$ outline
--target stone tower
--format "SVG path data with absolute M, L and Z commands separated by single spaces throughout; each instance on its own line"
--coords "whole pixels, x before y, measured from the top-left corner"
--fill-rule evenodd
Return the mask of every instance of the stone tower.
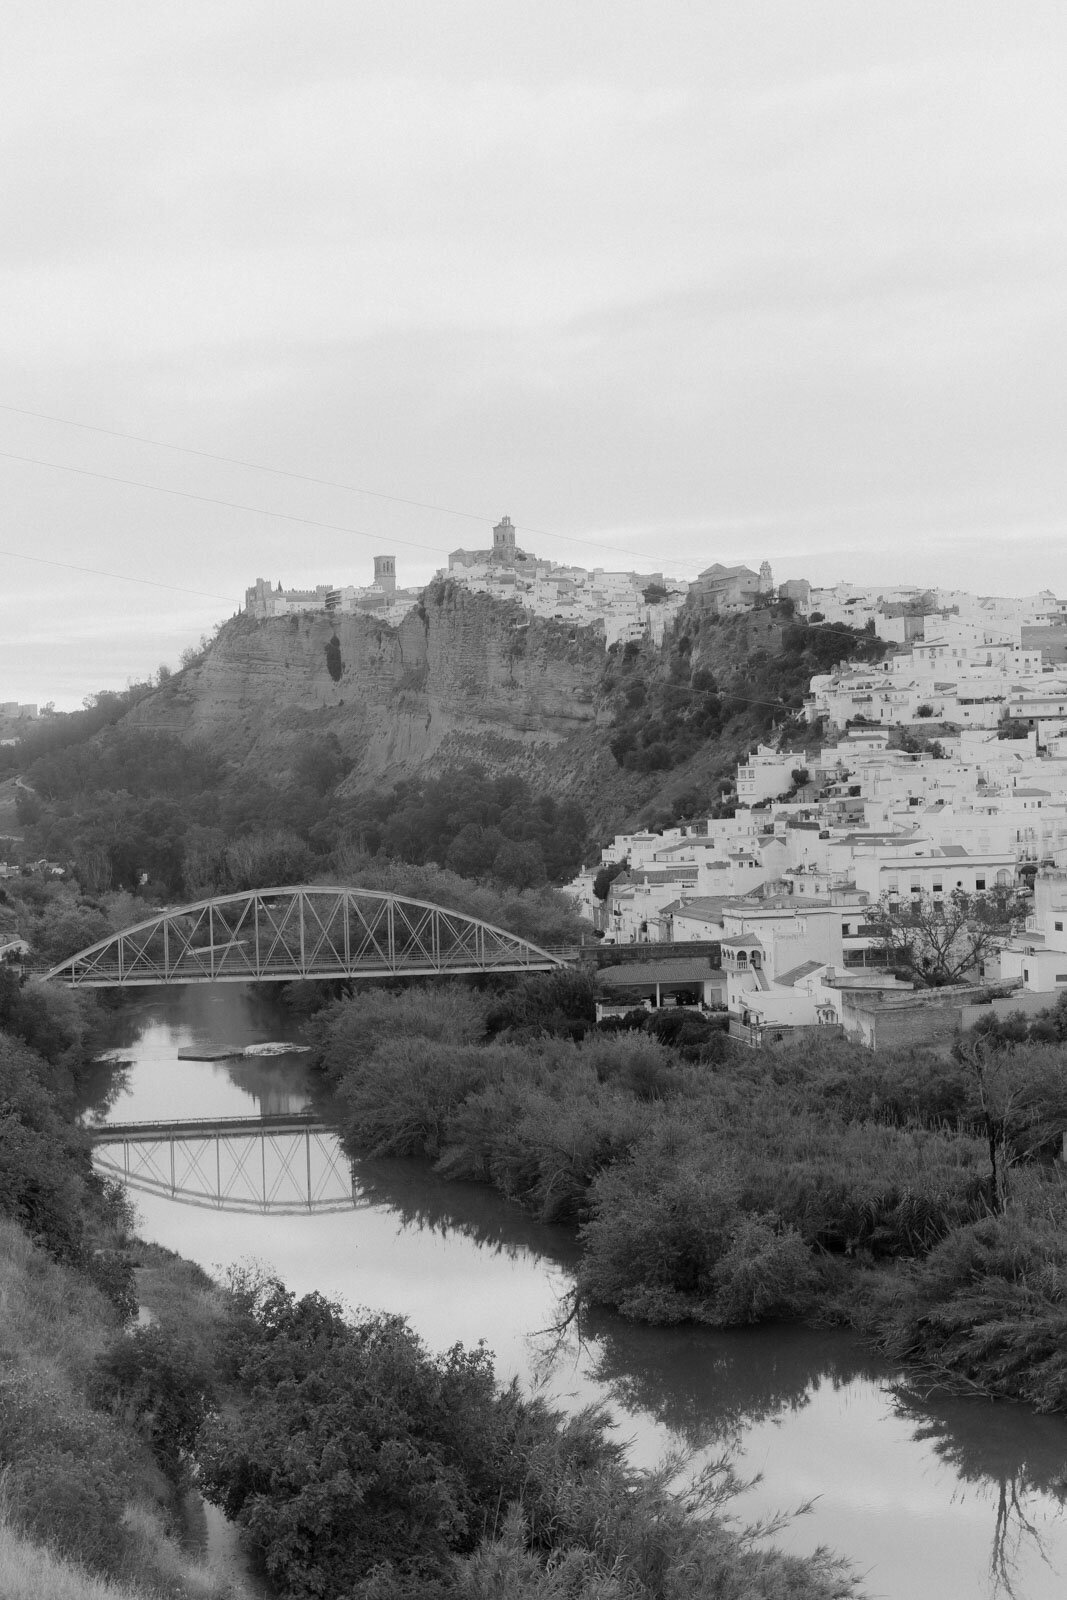
M 514 563 L 516 551 L 515 532 L 510 516 L 504 515 L 501 520 L 493 529 L 493 540 L 492 561 L 499 564 L 510 565 Z
M 759 573 L 758 591 L 761 595 L 773 593 L 773 582 L 772 569 L 769 561 L 763 560 Z
M 382 590 L 384 594 L 391 597 L 395 595 L 396 588 L 395 555 L 379 555 L 374 557 L 374 581 Z

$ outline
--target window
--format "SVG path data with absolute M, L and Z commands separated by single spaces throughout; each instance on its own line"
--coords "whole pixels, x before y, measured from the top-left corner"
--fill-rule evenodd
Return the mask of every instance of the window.
M 1055 982 L 1058 984 L 1067 984 L 1067 973 L 1055 975 Z
M 983 876 L 975 880 L 976 891 L 984 891 L 986 888 L 986 880 Z
M 738 967 L 747 967 L 748 963 L 746 953 L 742 950 L 738 950 L 736 957 L 736 962 Z
M 1054 922 L 1054 927 L 1055 931 L 1063 931 L 1063 920 L 1058 920 Z
M 943 884 L 940 882 L 934 882 L 933 887 L 933 894 L 941 894 L 943 891 Z
M 1024 967 L 1023 970 L 1023 978 L 1025 982 L 1028 982 L 1030 976 L 1028 968 Z

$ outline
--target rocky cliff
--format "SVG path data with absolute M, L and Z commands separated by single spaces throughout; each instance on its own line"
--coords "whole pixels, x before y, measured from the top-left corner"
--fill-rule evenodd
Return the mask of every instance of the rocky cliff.
M 600 693 L 606 653 L 596 632 L 529 616 L 519 605 L 504 604 L 444 582 L 430 586 L 421 604 L 394 627 L 360 616 L 305 616 L 258 621 L 242 615 L 225 625 L 203 661 L 174 678 L 130 712 L 129 722 L 224 746 L 232 758 L 285 770 L 288 751 L 314 730 L 334 733 L 354 765 L 346 788 L 382 787 L 410 775 L 476 759 L 490 771 L 523 773 L 563 794 L 582 794 L 596 771 L 609 785 L 616 771 L 605 737 L 611 715 Z
M 781 608 L 723 619 L 686 609 L 662 647 L 632 644 L 606 652 L 599 632 L 530 616 L 521 606 L 472 593 L 445 580 L 430 585 L 419 605 L 393 627 L 362 616 L 301 616 L 260 621 L 242 615 L 227 623 L 199 665 L 185 669 L 127 713 L 127 723 L 206 742 L 236 763 L 282 781 L 310 735 L 334 734 L 351 767 L 341 793 L 388 789 L 402 779 L 476 762 L 492 775 L 515 774 L 558 797 L 579 799 L 594 830 L 603 834 L 633 823 L 705 814 L 731 785 L 737 759 L 774 728 L 797 718 L 812 672 L 843 656 L 885 649 L 867 634 L 797 623 Z M 789 738 L 799 748 L 807 731 L 802 720 Z

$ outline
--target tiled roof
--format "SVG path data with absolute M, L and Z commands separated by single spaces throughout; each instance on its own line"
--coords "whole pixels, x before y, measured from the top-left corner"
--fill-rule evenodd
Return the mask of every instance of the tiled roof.
M 724 905 L 735 903 L 730 896 L 696 896 L 684 901 L 677 902 L 677 914 L 693 916 L 702 919 L 718 919 L 721 915 Z
M 633 882 L 644 884 L 665 884 L 691 881 L 695 881 L 698 873 L 698 867 L 694 863 L 690 865 L 641 868 L 636 870 L 631 874 Z

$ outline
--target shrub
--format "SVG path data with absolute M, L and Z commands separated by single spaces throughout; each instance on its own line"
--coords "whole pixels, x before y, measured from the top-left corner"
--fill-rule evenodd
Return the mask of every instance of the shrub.
M 554 1034 L 579 1039 L 594 1025 L 596 1014 L 596 978 L 587 971 L 572 969 L 561 969 L 520 980 L 503 993 L 486 1013 L 486 1033 L 490 1038 L 506 1031 L 514 1035 Z
M 934 1369 L 941 1379 L 972 1392 L 976 1388 L 1021 1399 L 1044 1411 L 1067 1409 L 1067 1255 L 1063 1230 L 1067 1209 L 1054 1219 L 1043 1219 L 1020 1207 L 1003 1216 L 991 1216 L 959 1229 L 941 1242 L 907 1280 L 894 1286 L 883 1319 L 885 1343 L 895 1357 Z
M 236 1410 L 208 1425 L 198 1452 L 204 1493 L 243 1527 L 274 1582 L 293 1598 L 349 1591 L 375 1568 L 389 1561 L 401 1574 L 431 1578 L 447 1570 L 450 1553 L 473 1549 L 496 1500 L 506 1456 L 503 1403 L 496 1394 L 492 1364 L 483 1348 L 431 1357 L 400 1317 L 368 1314 L 349 1327 L 337 1307 L 313 1295 L 298 1301 L 275 1282 L 238 1301 L 231 1338 L 242 1398 Z
M 757 1322 L 767 1318 L 795 1318 L 811 1311 L 815 1304 L 820 1277 L 809 1248 L 795 1229 L 783 1227 L 773 1214 L 745 1216 L 738 1221 L 714 1268 L 713 1320 L 729 1325 Z
M 172 1479 L 178 1480 L 201 1427 L 215 1406 L 212 1380 L 203 1359 L 158 1326 L 147 1326 L 119 1335 L 98 1357 L 89 1384 L 90 1403 L 133 1425 L 144 1435 L 161 1469 Z

